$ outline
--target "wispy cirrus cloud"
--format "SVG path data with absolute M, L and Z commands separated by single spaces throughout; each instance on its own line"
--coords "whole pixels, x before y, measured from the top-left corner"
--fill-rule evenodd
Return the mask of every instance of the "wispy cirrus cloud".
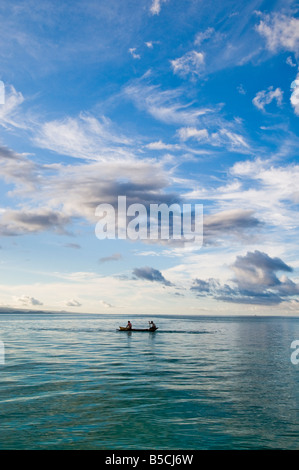
M 288 164 L 282 165 L 276 164 L 270 159 L 266 161 L 258 158 L 254 160 L 247 160 L 236 162 L 229 170 L 225 180 L 225 184 L 206 185 L 201 182 L 194 182 L 194 189 L 184 195 L 186 199 L 198 199 L 210 201 L 220 214 L 227 211 L 227 215 L 231 214 L 233 226 L 238 226 L 237 220 L 233 223 L 233 214 L 237 204 L 238 210 L 247 212 L 250 220 L 250 211 L 254 211 L 254 217 L 262 224 L 266 224 L 269 230 L 280 228 L 274 232 L 279 241 L 298 225 L 297 206 L 299 199 L 298 182 L 299 174 L 299 164 Z M 262 229 L 262 225 L 256 227 Z
M 123 157 L 129 152 L 128 148 L 133 143 L 130 139 L 116 132 L 110 120 L 103 116 L 99 119 L 86 113 L 81 113 L 76 117 L 67 117 L 61 120 L 50 121 L 43 123 L 37 128 L 33 137 L 33 141 L 36 146 L 54 151 L 59 154 L 71 156 L 77 158 L 96 160 L 105 160 L 107 157 L 112 158 Z
M 177 134 L 182 141 L 186 141 L 191 139 L 196 141 L 200 143 L 207 143 L 213 146 L 220 147 L 224 147 L 232 151 L 237 150 L 237 151 L 249 149 L 249 145 L 243 136 L 235 131 L 231 130 L 235 128 L 230 124 L 230 128 L 220 127 L 226 124 L 225 123 L 224 120 L 220 119 L 218 125 L 216 118 L 214 124 L 211 118 L 211 122 L 205 122 L 211 126 L 211 130 L 209 132 L 207 128 L 199 129 L 194 127 L 190 127 L 180 128 L 177 132 Z
M 192 125 L 196 123 L 199 116 L 201 116 L 211 112 L 211 108 L 199 108 L 194 106 L 194 103 L 184 103 L 182 99 L 183 94 L 183 90 L 176 89 L 163 91 L 158 85 L 147 85 L 139 80 L 125 87 L 124 92 L 126 97 L 134 102 L 137 108 L 148 113 L 157 120 L 170 125 Z
M 197 46 L 201 46 L 203 42 L 212 37 L 216 35 L 218 36 L 219 34 L 220 33 L 216 33 L 215 29 L 212 27 L 210 27 L 206 29 L 206 30 L 198 32 L 195 37 L 194 44 Z
M 104 116 L 97 117 L 91 113 L 85 112 L 81 112 L 76 116 L 69 116 L 59 119 L 48 121 L 40 115 L 34 115 L 23 107 L 26 101 L 22 93 L 17 91 L 13 86 L 7 86 L 5 104 L 0 106 L 0 125 L 6 129 L 16 131 L 21 130 L 25 131 L 28 139 L 37 147 L 52 151 L 60 155 L 64 155 L 87 160 L 101 160 L 122 158 L 131 158 L 136 148 L 136 140 L 124 135 L 110 119 Z
M 17 91 L 12 85 L 7 85 L 5 88 L 5 98 L 4 103 L 0 107 L 0 125 L 6 129 L 28 129 L 28 124 L 27 119 L 20 111 L 20 106 L 24 103 L 25 99 L 22 93 Z
M 230 120 L 226 119 L 221 110 L 221 104 L 211 107 L 201 107 L 197 105 L 192 101 L 186 102 L 183 88 L 167 90 L 162 90 L 159 86 L 147 84 L 147 76 L 137 80 L 124 88 L 124 93 L 127 98 L 131 100 L 140 111 L 145 111 L 156 120 L 168 125 L 178 127 L 176 134 L 180 141 L 186 142 L 187 140 L 200 142 L 216 147 L 227 149 L 231 151 L 248 151 L 250 146 L 246 137 L 241 133 L 244 132 L 242 124 L 238 119 Z M 190 147 L 188 151 L 193 151 Z
M 280 207 L 282 210 L 288 207 L 291 209 L 291 203 L 296 203 L 299 199 L 299 195 L 297 181 L 299 174 L 299 165 L 295 164 L 289 164 L 281 166 L 273 164 L 271 160 L 262 160 L 258 158 L 253 161 L 236 162 L 230 171 L 232 175 L 237 177 L 240 181 L 248 179 L 257 183 L 251 190 L 254 197 L 254 193 L 262 198 L 260 207 L 267 207 L 268 204 L 264 202 L 269 200 L 269 207 L 272 203 L 272 211 L 275 206 L 276 211 Z M 250 196 L 250 190 L 244 192 L 244 197 Z

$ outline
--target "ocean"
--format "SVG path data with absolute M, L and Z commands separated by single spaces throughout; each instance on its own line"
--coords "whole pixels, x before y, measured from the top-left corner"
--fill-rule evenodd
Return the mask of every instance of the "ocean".
M 287 317 L 233 317 L 157 316 L 150 318 L 143 316 L 63 314 L 10 314 L 0 314 L 0 340 L 4 348 L 0 374 L 0 449 L 120 450 L 231 449 L 299 449 L 299 365 L 291 361 L 292 342 L 299 339 L 299 319 Z M 137 328 L 146 328 L 148 320 L 153 320 L 160 329 L 154 333 L 142 332 L 118 332 L 117 327 L 126 325 L 128 319 Z

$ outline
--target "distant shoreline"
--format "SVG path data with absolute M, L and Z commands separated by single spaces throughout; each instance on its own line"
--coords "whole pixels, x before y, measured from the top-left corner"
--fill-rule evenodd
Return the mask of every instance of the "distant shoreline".
M 219 319 L 238 319 L 242 318 L 244 319 L 275 318 L 283 318 L 287 319 L 289 318 L 293 319 L 298 318 L 299 320 L 299 315 L 284 315 L 251 314 L 222 314 L 224 315 L 208 314 L 152 314 L 136 313 L 128 315 L 132 318 L 139 317 L 164 318 L 196 318 Z M 28 310 L 0 309 L 0 315 L 64 315 L 85 316 L 89 315 L 94 316 L 109 316 L 112 318 L 123 317 L 127 318 L 129 316 L 124 313 L 102 313 L 100 312 L 96 313 L 86 312 L 54 311 L 38 310 L 40 311 L 32 310 Z

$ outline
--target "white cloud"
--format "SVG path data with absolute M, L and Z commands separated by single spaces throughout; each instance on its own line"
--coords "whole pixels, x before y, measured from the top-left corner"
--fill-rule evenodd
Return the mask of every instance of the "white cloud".
M 5 147 L 0 147 L 0 166 L 2 178 L 11 183 L 12 182 L 15 186 L 14 190 L 10 192 L 10 196 L 17 195 L 20 191 L 23 197 L 26 192 L 31 193 L 37 189 L 38 181 L 39 177 L 38 172 L 38 166 L 25 155 L 19 154 Z
M 238 93 L 242 95 L 246 95 L 247 91 L 246 90 L 242 84 L 240 84 L 237 88 Z
M 197 140 L 198 141 L 206 140 L 209 136 L 207 129 L 202 129 L 198 130 L 197 128 L 191 127 L 186 127 L 178 130 L 178 135 L 181 140 L 185 141 L 191 138 L 193 138 Z
M 40 209 L 31 209 L 11 210 L 9 209 L 4 211 L 0 219 L 0 235 L 8 236 L 12 236 L 48 230 L 53 230 L 59 233 L 65 233 L 65 226 L 71 221 L 68 217 L 58 212 L 45 207 Z
M 290 100 L 292 105 L 294 109 L 295 114 L 299 116 L 299 73 L 296 79 L 292 84 L 291 87 L 293 91 L 292 92 Z
M 6 129 L 24 129 L 31 137 L 32 142 L 38 147 L 45 148 L 61 155 L 65 155 L 88 160 L 102 160 L 131 157 L 132 153 L 129 147 L 133 145 L 136 146 L 136 142 L 125 136 L 119 131 L 111 120 L 104 116 L 98 118 L 88 113 L 81 112 L 78 116 L 72 117 L 68 116 L 64 118 L 51 121 L 44 121 L 41 116 L 35 116 L 30 112 L 22 110 L 22 104 L 26 101 L 21 92 L 17 92 L 13 86 L 6 87 L 5 104 L 0 106 L 0 125 Z
M 63 214 L 70 217 L 83 217 L 90 221 L 95 222 L 95 209 L 99 203 L 116 204 L 118 195 L 126 195 L 128 204 L 137 201 L 146 205 L 160 199 L 167 199 L 164 190 L 169 184 L 169 178 L 162 165 L 151 161 L 138 161 L 133 159 L 130 161 L 126 160 L 111 162 L 99 162 L 95 163 L 61 167 L 58 172 L 45 182 L 44 190 L 39 197 L 43 199 L 53 207 L 62 208 Z
M 0 125 L 6 129 L 13 128 L 23 129 L 27 128 L 26 120 L 21 117 L 19 109 L 25 99 L 21 92 L 17 92 L 13 86 L 6 86 L 5 89 L 5 103 L 0 106 Z
M 180 101 L 182 90 L 175 89 L 163 91 L 157 86 L 144 85 L 139 81 L 137 81 L 131 85 L 126 87 L 124 91 L 127 98 L 131 99 L 139 110 L 144 110 L 157 120 L 168 124 L 191 125 L 195 125 L 199 117 L 207 114 L 211 112 L 211 108 L 197 108 L 193 106 L 193 103 L 184 103 Z
M 170 61 L 174 73 L 179 75 L 185 77 L 191 74 L 193 77 L 201 75 L 203 70 L 205 61 L 205 57 L 202 52 L 198 52 L 193 50 L 193 51 L 188 52 L 180 58 Z
M 145 111 L 155 119 L 170 125 L 180 126 L 175 132 L 181 141 L 194 140 L 204 142 L 213 146 L 222 147 L 231 151 L 248 151 L 249 147 L 243 134 L 242 121 L 238 118 L 227 120 L 221 113 L 222 104 L 209 108 L 200 108 L 195 106 L 194 102 L 187 102 L 183 98 L 183 88 L 162 91 L 159 86 L 150 85 L 144 84 L 145 75 L 142 79 L 136 80 L 123 90 L 127 98 L 131 99 L 139 110 Z M 148 144 L 150 149 L 166 149 L 165 145 L 162 141 L 159 141 Z M 197 150 L 193 148 L 183 148 L 189 153 Z M 174 150 L 174 148 L 168 148 L 168 150 Z
M 21 92 L 17 92 L 13 86 L 7 87 L 6 94 L 5 104 L 0 106 L 0 125 L 6 129 L 22 129 L 26 130 L 31 139 L 32 143 L 38 147 L 47 149 L 59 154 L 87 160 L 106 161 L 109 159 L 117 159 L 132 158 L 133 153 L 132 147 L 136 148 L 136 139 L 132 139 L 122 134 L 115 124 L 108 118 L 104 116 L 96 117 L 88 112 L 82 112 L 78 115 L 74 117 L 66 116 L 65 118 L 48 121 L 44 121 L 41 116 L 34 115 L 30 112 L 22 110 L 22 104 L 26 101 Z
M 74 218 L 80 217 L 94 224 L 98 220 L 95 216 L 95 210 L 98 204 L 104 203 L 117 204 L 117 195 L 127 195 L 128 205 L 137 201 L 145 205 L 159 201 L 166 202 L 173 199 L 174 195 L 164 191 L 170 184 L 170 174 L 164 169 L 163 162 L 156 162 L 152 160 L 138 160 L 132 157 L 115 160 L 94 162 L 87 162 L 74 165 L 65 165 L 61 164 L 49 165 L 34 164 L 28 156 L 21 156 L 5 148 L 0 149 L 0 156 L 1 174 L 11 186 L 10 196 L 14 196 L 14 203 L 18 204 L 17 209 L 3 209 L 0 218 L 0 234 L 10 236 L 52 230 L 58 233 L 66 233 L 66 227 L 70 227 Z
M 158 141 L 152 142 L 146 145 L 147 148 L 151 150 L 176 150 L 180 149 L 180 146 L 176 144 L 167 144 L 160 140 Z
M 184 196 L 193 199 L 199 199 L 213 202 L 215 208 L 217 207 L 219 211 L 228 211 L 236 209 L 236 207 L 245 211 L 249 210 L 254 212 L 255 216 L 263 223 L 267 224 L 271 227 L 280 227 L 275 232 L 278 239 L 282 240 L 285 234 L 289 235 L 289 230 L 298 227 L 297 205 L 299 201 L 298 181 L 299 177 L 299 165 L 295 165 L 275 166 L 271 160 L 266 160 L 257 159 L 237 162 L 230 170 L 228 177 L 227 184 L 207 189 L 203 184 L 195 183 L 195 189 Z
M 246 161 L 236 163 L 231 170 L 231 174 L 246 182 L 247 179 L 251 180 L 251 188 L 243 191 L 238 190 L 233 194 L 232 192 L 229 197 L 232 197 L 241 204 L 241 200 L 250 208 L 259 210 L 271 224 L 280 226 L 281 230 L 288 228 L 297 226 L 296 215 L 296 211 L 291 204 L 298 202 L 299 198 L 298 187 L 299 169 L 299 165 L 289 165 L 282 167 L 272 165 L 271 161 L 264 161 L 257 159 L 254 161 Z M 256 184 L 253 185 L 254 180 Z
M 147 41 L 144 43 L 148 49 L 153 49 L 154 45 L 160 44 L 160 41 Z
M 241 148 L 239 147 L 249 148 L 249 146 L 242 135 L 236 133 L 231 131 L 224 128 L 219 130 L 218 136 L 213 136 L 214 138 L 217 143 L 223 145 L 223 139 L 225 139 L 231 146 L 231 148 Z M 219 138 L 220 135 L 220 140 Z
M 271 52 L 276 52 L 280 49 L 291 51 L 297 54 L 299 53 L 299 19 L 297 18 L 287 16 L 279 13 L 277 13 L 270 15 L 263 15 L 263 17 L 256 29 L 266 40 L 267 47 Z
M 47 282 L 43 280 L 43 276 L 39 273 L 37 282 L 33 283 L 27 278 L 26 282 L 17 285 L 11 285 L 6 283 L 0 284 L 0 289 L 2 304 L 11 305 L 15 308 L 23 308 L 40 310 L 41 304 L 49 311 L 61 311 L 61 309 L 68 309 L 66 305 L 69 302 L 74 303 L 73 307 L 79 312 L 85 313 L 89 312 L 94 313 L 113 307 L 107 294 L 108 292 L 111 299 L 122 298 L 121 308 L 124 313 L 132 313 L 132 304 L 137 312 L 144 305 L 145 299 L 149 305 L 151 296 L 146 293 L 146 289 L 140 286 L 137 293 L 135 284 L 132 280 L 124 279 L 118 279 L 112 276 L 101 276 L 97 273 L 90 272 L 82 273 L 69 273 L 65 276 L 61 273 L 51 272 L 52 282 Z M 84 304 L 80 298 L 74 297 L 74 293 L 83 293 L 84 299 Z M 46 272 L 44 274 L 48 275 L 50 273 Z M 81 306 L 76 304 L 81 302 Z M 23 295 L 24 291 L 28 294 Z
M 119 253 L 114 253 L 114 254 L 100 258 L 99 261 L 99 263 L 104 263 L 114 261 L 118 261 L 122 259 L 122 255 Z
M 114 159 L 118 157 L 123 157 L 127 152 L 126 146 L 130 145 L 131 141 L 126 137 L 121 135 L 114 129 L 110 120 L 102 116 L 100 120 L 90 115 L 83 113 L 76 117 L 68 117 L 64 119 L 46 122 L 37 129 L 33 138 L 34 144 L 42 148 L 46 148 L 60 154 L 71 156 L 77 158 L 96 160 L 105 160 L 109 157 Z
M 226 239 L 232 236 L 239 239 L 239 240 L 252 241 L 256 233 L 260 234 L 260 229 L 262 225 L 255 215 L 253 210 L 245 209 L 232 209 L 229 210 L 218 212 L 214 214 L 205 216 L 204 221 L 204 245 L 210 245 L 217 244 L 222 237 Z
M 221 128 L 209 133 L 207 129 L 198 129 L 194 127 L 186 127 L 178 130 L 177 133 L 179 137 L 182 141 L 186 141 L 190 139 L 194 139 L 198 142 L 208 143 L 213 146 L 222 147 L 222 146 L 232 151 L 236 150 L 237 148 L 239 152 L 242 148 L 247 150 L 249 147 L 243 136 L 225 128 Z
M 66 301 L 66 306 L 71 307 L 81 307 L 82 304 L 78 301 L 74 299 L 71 300 L 70 299 L 67 303 Z
M 113 306 L 113 305 L 103 300 L 101 300 L 99 301 L 102 306 L 107 309 L 112 308 Z
M 272 258 L 267 253 L 256 250 L 253 252 L 249 252 L 244 256 L 237 256 L 235 261 L 230 267 L 234 271 L 235 277 L 231 279 L 232 285 L 227 284 L 221 285 L 218 279 L 212 278 L 206 280 L 200 279 L 195 280 L 191 290 L 196 292 L 199 297 L 211 296 L 216 299 L 224 301 L 249 304 L 276 305 L 286 301 L 299 294 L 299 285 L 294 282 L 285 275 L 279 279 L 276 272 L 291 272 L 294 270 L 278 257 Z
M 136 59 L 141 59 L 141 56 L 140 55 L 136 53 L 136 48 L 129 48 L 129 52 L 135 60 Z
M 150 9 L 150 11 L 152 15 L 158 15 L 160 14 L 161 8 L 162 3 L 166 3 L 167 0 L 153 0 Z
M 289 56 L 288 58 L 287 56 L 286 63 L 292 67 L 297 67 L 297 64 L 293 62 L 293 60 L 291 56 Z
M 23 305 L 21 306 L 28 307 L 35 306 L 39 306 L 43 305 L 43 303 L 35 298 L 34 297 L 26 296 L 25 295 L 17 299 L 17 302 L 21 304 Z
M 204 40 L 211 38 L 215 33 L 215 29 L 210 27 L 205 30 L 205 31 L 197 33 L 196 37 L 195 38 L 194 43 L 196 46 L 200 46 Z
M 273 86 L 270 86 L 267 91 L 263 90 L 257 93 L 257 94 L 253 100 L 253 104 L 259 109 L 263 111 L 265 111 L 265 106 L 269 104 L 274 100 L 276 100 L 278 106 L 282 106 L 283 92 L 280 88 L 273 89 Z

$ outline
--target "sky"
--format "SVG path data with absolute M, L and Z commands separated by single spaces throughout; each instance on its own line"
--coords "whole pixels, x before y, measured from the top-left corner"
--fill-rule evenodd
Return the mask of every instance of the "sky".
M 0 3 L 0 78 L 4 89 L 0 93 L 0 310 L 28 310 L 83 313 L 134 314 L 243 315 L 299 315 L 299 220 L 298 216 L 299 190 L 298 132 L 299 126 L 299 4 L 291 0 L 216 0 L 212 2 L 201 0 L 43 0 L 10 1 Z M 200 204 L 203 208 L 203 243 L 185 243 L 181 240 L 141 239 L 99 239 L 96 234 L 98 204 L 109 204 L 115 208 L 119 196 L 126 196 L 127 204 L 141 204 L 148 209 L 151 204 Z

